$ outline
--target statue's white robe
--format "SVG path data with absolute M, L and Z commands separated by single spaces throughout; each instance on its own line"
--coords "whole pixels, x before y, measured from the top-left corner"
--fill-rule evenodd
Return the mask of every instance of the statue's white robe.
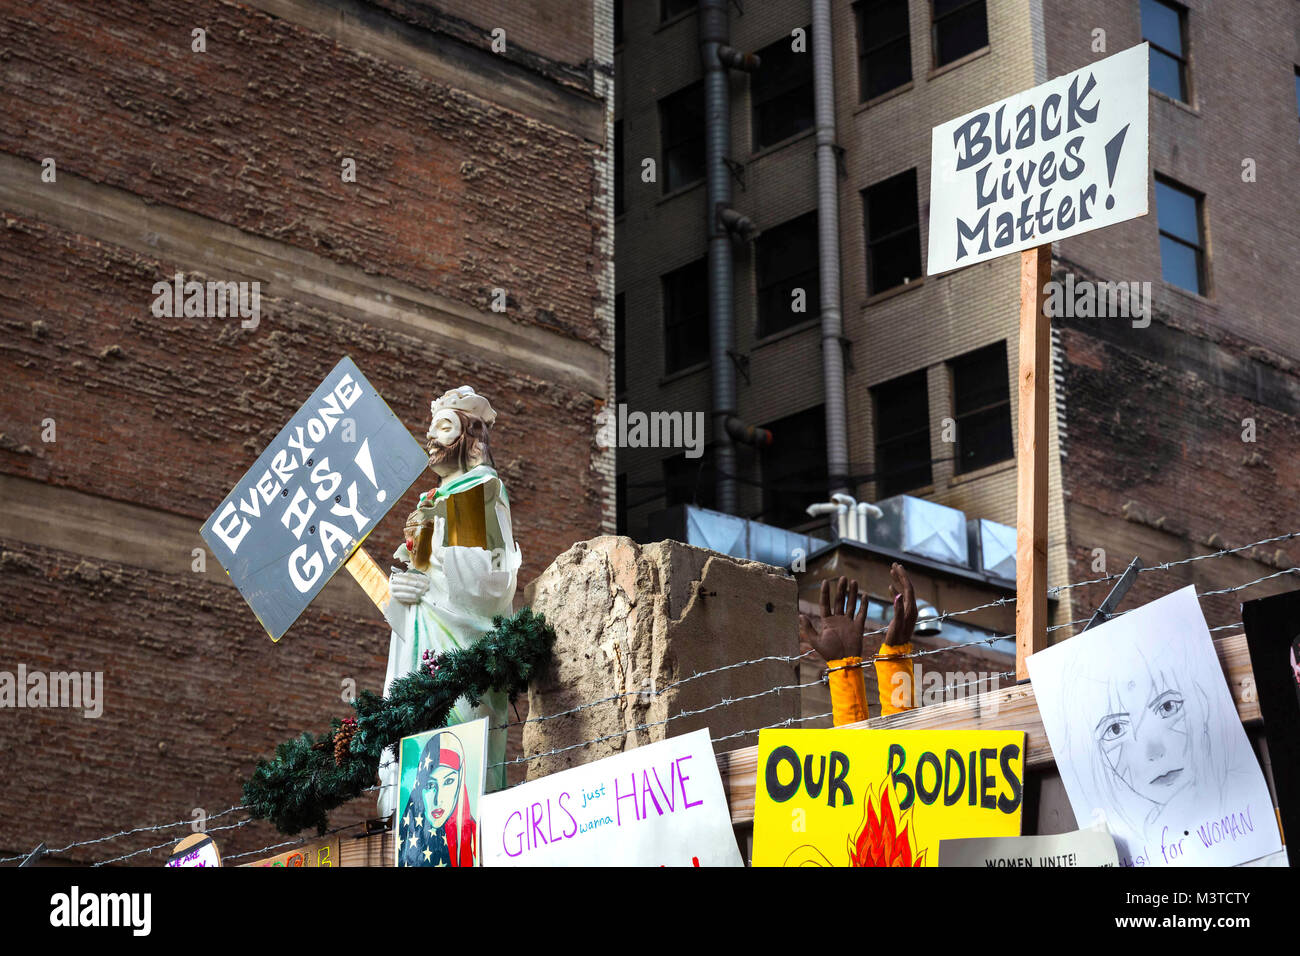
M 392 599 L 385 614 L 392 629 L 384 692 L 386 697 L 394 680 L 421 666 L 425 650 L 435 654 L 471 645 L 492 627 L 493 616 L 510 614 L 522 554 L 513 538 L 508 495 L 495 470 L 483 464 L 444 484 L 418 507 L 425 517 L 434 521 L 433 546 L 428 574 L 430 586 L 417 605 L 408 606 Z M 487 784 L 489 790 L 505 787 L 505 769 L 499 765 L 505 759 L 506 733 L 500 727 L 506 722 L 508 702 L 504 693 L 490 693 L 473 709 L 462 697 L 447 720 L 451 724 L 487 717 L 490 721 Z M 447 497 L 483 485 L 488 549 L 447 545 Z M 393 813 L 398 799 L 399 766 L 386 750 L 380 765 L 379 816 Z M 393 556 L 408 566 L 411 557 L 404 542 Z

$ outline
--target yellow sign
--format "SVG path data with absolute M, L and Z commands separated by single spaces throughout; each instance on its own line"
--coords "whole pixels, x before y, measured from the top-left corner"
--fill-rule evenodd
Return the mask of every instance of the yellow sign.
M 753 861 L 754 866 L 937 866 L 941 839 L 1020 835 L 1025 743 L 1024 732 L 833 729 L 813 730 L 761 730 L 755 796 Z
M 338 837 L 322 843 L 311 844 L 267 858 L 243 865 L 247 867 L 297 867 L 308 868 L 339 867 L 339 856 L 340 842 Z

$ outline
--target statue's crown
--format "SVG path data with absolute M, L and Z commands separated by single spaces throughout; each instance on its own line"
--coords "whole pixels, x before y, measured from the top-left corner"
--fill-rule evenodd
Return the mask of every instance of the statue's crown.
M 431 415 L 436 417 L 439 412 L 445 409 L 456 409 L 481 419 L 487 426 L 492 426 L 497 415 L 486 398 L 478 394 L 469 386 L 463 386 L 448 391 L 431 403 Z

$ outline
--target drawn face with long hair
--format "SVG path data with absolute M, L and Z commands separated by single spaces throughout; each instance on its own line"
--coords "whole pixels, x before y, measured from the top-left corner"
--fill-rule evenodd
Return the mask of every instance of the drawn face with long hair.
M 1106 764 L 1122 784 L 1144 799 L 1161 806 L 1194 781 L 1191 754 L 1191 737 L 1187 723 L 1186 702 L 1172 675 L 1153 669 L 1128 676 L 1132 679 L 1118 681 L 1110 687 L 1108 711 L 1096 721 L 1094 733 L 1097 746 Z
M 1211 731 L 1210 701 L 1192 676 L 1184 646 L 1177 644 L 1144 648 L 1141 639 L 1108 647 L 1106 653 L 1077 659 L 1062 690 L 1065 712 L 1077 715 L 1064 741 L 1083 776 L 1079 780 L 1090 806 L 1103 811 L 1113 833 L 1116 825 L 1133 837 L 1139 834 L 1170 805 L 1198 794 L 1208 799 L 1227 776 L 1221 741 Z

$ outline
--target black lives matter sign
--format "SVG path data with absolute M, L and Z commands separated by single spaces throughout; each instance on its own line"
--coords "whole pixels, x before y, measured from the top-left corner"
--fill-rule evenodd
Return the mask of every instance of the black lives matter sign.
M 278 640 L 427 466 L 427 454 L 349 358 L 344 358 L 327 376 L 204 524 L 201 534 L 273 640 Z
M 932 134 L 931 191 L 927 274 L 934 275 L 1144 215 L 1148 206 L 1148 44 L 1140 45 L 934 128 Z

